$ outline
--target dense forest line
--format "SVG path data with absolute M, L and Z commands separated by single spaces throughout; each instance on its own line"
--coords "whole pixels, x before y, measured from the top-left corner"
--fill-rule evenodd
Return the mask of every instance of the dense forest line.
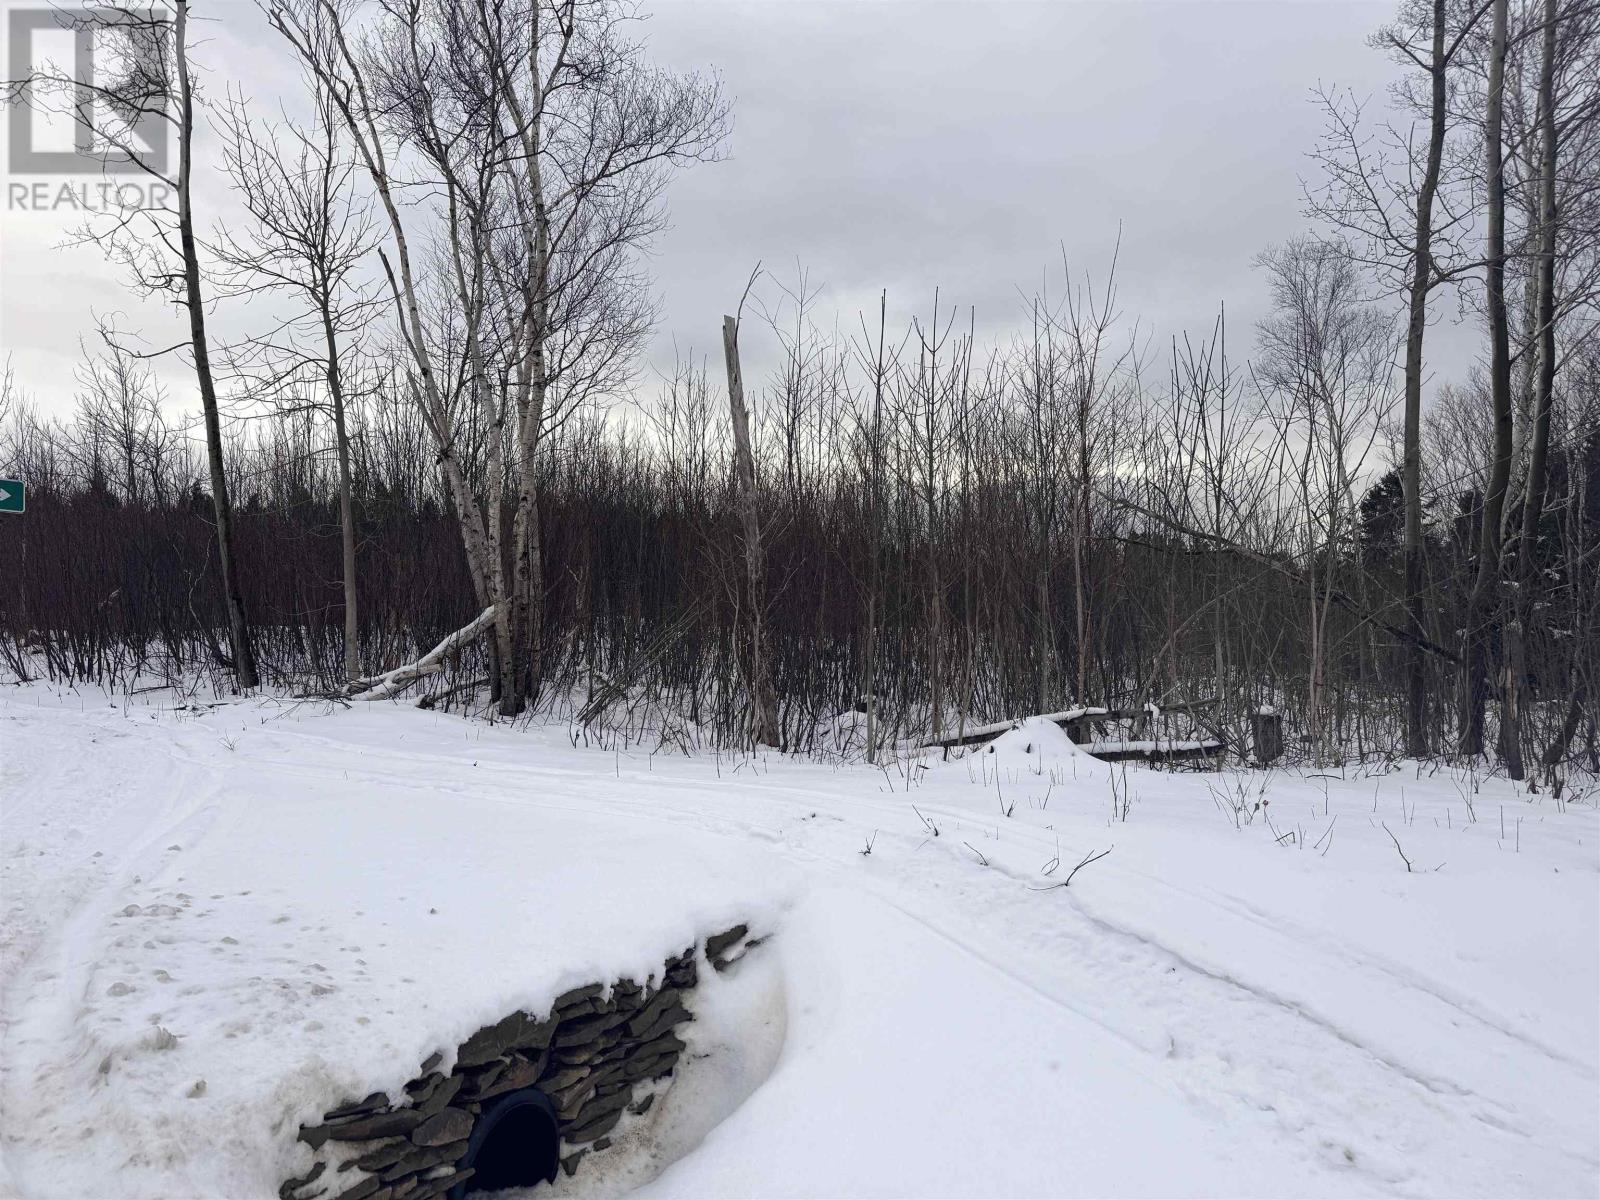
M 0 525 L 7 563 L 0 652 L 13 673 L 141 687 L 211 673 L 220 685 L 371 699 L 421 681 L 425 699 L 505 716 L 559 712 L 602 734 L 861 754 L 1034 712 L 1214 701 L 1206 727 L 1244 754 L 1251 714 L 1281 711 L 1294 757 L 1492 755 L 1516 779 L 1600 759 L 1600 347 L 1594 339 L 1600 260 L 1600 10 L 1585 0 L 1409 0 L 1373 41 L 1398 64 L 1387 110 L 1329 92 L 1303 236 L 1263 250 L 1256 265 L 1272 308 L 1243 338 L 1219 317 L 1200 335 L 1158 340 L 1121 309 L 1113 262 L 1098 278 L 1063 265 L 1056 290 L 1023 306 L 1015 335 L 980 342 L 974 314 L 936 295 L 906 328 L 889 328 L 885 305 L 829 332 L 810 282 L 757 275 L 723 322 L 721 354 L 640 379 L 654 309 L 643 261 L 673 171 L 719 155 L 731 112 L 715 78 L 664 72 L 646 62 L 631 9 L 601 0 L 428 1 L 371 8 L 338 0 L 283 0 L 264 9 L 303 67 L 310 121 L 268 124 L 234 98 L 195 118 L 185 30 L 116 27 L 160 64 L 181 159 L 210 143 L 251 214 L 249 229 L 199 237 L 185 181 L 173 211 L 140 214 L 163 238 L 143 241 L 130 220 L 95 233 L 137 285 L 184 308 L 204 423 L 182 423 L 125 334 L 109 328 L 84 358 L 72 416 L 44 419 L 8 375 L 0 418 L 0 468 L 30 483 L 29 513 Z M 1484 368 L 1447 384 L 1424 357 L 1428 326 L 1450 302 L 1485 331 Z M 208 306 L 265 291 L 295 314 L 265 335 L 228 346 L 207 336 Z M 42 76 L 14 99 L 76 103 Z M 741 370 L 756 348 L 778 367 L 747 386 Z M 120 86 L 151 89 L 144 68 Z
M 1220 697 L 1218 721 L 1244 750 L 1249 713 L 1267 703 L 1285 713 L 1293 752 L 1320 761 L 1400 753 L 1404 711 L 1403 504 L 1397 471 L 1383 467 L 1379 407 L 1337 433 L 1301 428 L 1223 369 L 1220 343 L 1178 355 L 1163 391 L 1145 391 L 1127 359 L 1110 370 L 1103 402 L 1074 411 L 1071 356 L 1052 335 L 974 368 L 962 338 L 935 354 L 920 344 L 886 373 L 882 396 L 854 385 L 847 346 L 804 344 L 761 403 L 756 442 L 764 553 L 765 630 L 784 746 L 861 752 L 870 707 L 882 742 L 957 732 L 966 724 L 1082 704 L 1121 706 Z M 536 696 L 561 713 L 602 698 L 585 716 L 655 736 L 740 742 L 750 733 L 740 661 L 742 557 L 723 401 L 703 374 L 685 370 L 641 418 L 577 417 L 547 443 L 538 481 L 544 580 Z M 165 424 L 150 376 L 123 358 L 118 395 L 87 394 L 71 422 L 41 422 L 21 408 L 4 425 L 7 461 L 32 483 L 28 520 L 0 525 L 10 575 L 3 649 L 11 671 L 136 687 L 228 664 L 204 466 L 192 442 Z M 242 422 L 228 445 L 239 565 L 262 669 L 271 685 L 336 694 L 345 676 L 338 474 L 313 413 Z M 427 466 L 427 436 L 409 407 L 376 385 L 350 407 L 362 670 L 409 662 L 458 626 L 475 599 L 448 494 Z M 1531 761 L 1597 753 L 1591 696 L 1600 649 L 1600 361 L 1590 361 L 1560 398 L 1538 538 L 1539 607 L 1525 644 L 1532 685 L 1524 733 Z M 1459 432 L 1480 422 L 1482 394 L 1461 393 L 1462 411 L 1431 422 L 1427 583 L 1430 740 L 1446 748 L 1456 730 L 1453 700 L 1487 462 Z M 1370 484 L 1346 493 L 1323 437 L 1370 444 Z M 458 653 L 431 689 L 490 688 L 489 647 Z

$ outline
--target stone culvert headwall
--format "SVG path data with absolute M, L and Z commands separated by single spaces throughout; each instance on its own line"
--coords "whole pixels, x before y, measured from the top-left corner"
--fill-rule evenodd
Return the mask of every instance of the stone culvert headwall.
M 697 946 L 665 961 L 661 974 L 640 984 L 627 979 L 586 985 L 559 996 L 548 1014 L 515 1012 L 475 1033 L 460 1045 L 451 1073 L 438 1071 L 444 1057 L 437 1053 L 422 1063 L 401 1097 L 378 1093 L 328 1109 L 321 1124 L 301 1127 L 299 1138 L 318 1154 L 310 1172 L 283 1182 L 278 1194 L 284 1200 L 432 1200 L 470 1182 L 473 1170 L 463 1165 L 478 1116 L 498 1098 L 521 1088 L 538 1087 L 556 1108 L 561 1168 L 571 1175 L 586 1152 L 604 1150 L 626 1110 L 642 1115 L 656 1098 L 652 1084 L 671 1075 L 686 1044 L 675 1033 L 691 1016 L 683 1001 L 699 980 Z M 743 924 L 705 940 L 706 959 L 721 972 L 755 943 Z

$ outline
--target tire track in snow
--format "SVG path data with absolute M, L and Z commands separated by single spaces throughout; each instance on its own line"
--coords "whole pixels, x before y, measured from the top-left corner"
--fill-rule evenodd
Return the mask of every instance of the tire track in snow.
M 25 735 L 30 745 L 30 763 L 6 794 L 6 855 L 10 858 L 19 817 L 33 817 L 36 830 L 64 821 L 101 820 L 104 826 L 91 832 L 72 826 L 80 835 L 61 848 L 59 870 L 81 879 L 65 912 L 40 913 L 28 951 L 6 964 L 5 986 L 0 999 L 0 1188 L 17 1195 L 28 1170 L 24 1137 L 31 1124 L 49 1121 L 51 1111 L 39 1085 L 53 1070 L 64 1050 L 74 1058 L 98 1054 L 78 1017 L 90 1002 L 91 977 L 106 955 L 107 918 L 145 874 L 159 869 L 174 853 L 166 848 L 201 835 L 215 815 L 221 770 L 177 745 L 176 732 L 164 722 L 140 722 L 130 729 L 126 715 L 93 714 L 94 738 L 138 747 L 139 769 L 130 773 L 126 758 L 86 751 L 79 724 L 68 722 L 65 736 L 57 729 L 59 710 L 23 708 L 0 699 L 0 712 L 10 724 L 4 735 L 8 747 Z M 73 847 L 102 835 L 117 849 L 97 860 L 72 854 Z M 124 798 L 165 796 L 157 812 L 134 813 Z M 60 894 L 38 879 L 31 881 L 30 894 Z
M 1206 965 L 1164 942 L 1084 910 L 1074 899 L 1070 911 L 1080 928 L 1058 934 L 1050 955 L 996 950 L 1009 939 L 1000 930 L 1038 926 L 1040 895 L 1023 895 L 1014 919 L 956 932 L 948 919 L 951 870 L 918 871 L 864 884 L 870 893 L 1019 984 L 1140 1048 L 1204 1107 L 1224 1106 L 1228 1120 L 1258 1120 L 1303 1143 L 1318 1160 L 1378 1190 L 1422 1194 L 1438 1191 L 1439 1179 L 1417 1179 L 1408 1165 L 1422 1146 L 1513 1140 L 1528 1153 L 1530 1134 L 1496 1110 L 1493 1101 L 1376 1051 L 1335 1021 L 1298 1001 Z M 676 759 L 644 772 L 633 766 L 605 775 L 548 762 L 523 767 L 481 756 L 472 767 L 459 763 L 446 779 L 472 783 L 475 801 L 664 823 L 782 843 L 792 858 L 861 884 L 852 841 L 874 827 L 882 832 L 878 862 L 896 842 L 911 861 L 929 842 L 908 811 L 913 802 L 935 821 L 994 829 L 971 810 L 899 795 L 843 798 L 756 772 L 687 781 L 673 778 Z M 1008 906 L 1036 874 L 1011 869 L 997 856 L 986 873 L 948 840 L 936 843 L 942 859 L 958 859 L 955 874 L 975 909 Z M 438 754 L 384 752 L 381 766 L 363 755 L 360 776 L 410 790 L 445 791 Z M 1050 853 L 1055 835 L 1021 822 L 1003 822 L 1011 843 Z M 1457 1190 L 1470 1195 L 1474 1180 L 1494 1175 L 1476 1148 L 1464 1152 Z M 1216 905 L 1215 899 L 1171 886 L 1146 872 L 1118 866 L 1113 870 L 1172 892 L 1180 903 Z M 1076 982 L 1010 964 L 1064 960 L 1087 970 Z M 1309 1059 L 1321 1084 L 1319 1112 L 1298 1103 Z M 841 817 L 836 825 L 796 827 L 802 810 Z M 1554 1145 L 1536 1151 L 1560 1154 L 1581 1172 L 1593 1164 Z M 1374 1114 L 1409 1113 L 1411 1126 L 1397 1130 Z M 337 754 L 339 741 L 317 734 L 307 738 Z M 924 897 L 926 907 L 905 902 L 908 882 Z M 793 810 L 784 822 L 755 800 Z M 297 763 L 294 770 L 316 778 L 320 769 Z M 831 776 L 848 788 L 850 771 Z
M 1206 980 L 1276 1019 L 1291 1014 L 1304 1036 L 1310 1026 L 1324 1047 L 1317 1058 L 1339 1058 L 1329 1039 L 1414 1091 L 1413 1100 L 1423 1101 L 1446 1123 L 1460 1123 L 1514 1139 L 1523 1151 L 1552 1155 L 1568 1162 L 1573 1178 L 1600 1178 L 1600 1158 L 1575 1152 L 1516 1119 L 1516 1112 L 1497 1097 L 1419 1068 L 1378 1048 L 1328 1014 L 1295 997 L 1205 963 L 1168 941 L 1094 911 L 1070 896 L 1073 915 L 1108 938 L 1133 943 L 1159 963 L 1172 964 L 1192 978 Z M 1482 1027 L 1573 1070 L 1580 1077 L 1572 1082 L 1573 1095 L 1593 1090 L 1594 1070 L 1561 1054 L 1550 1054 L 1535 1040 L 1517 1037 L 1498 1023 L 1467 1012 Z M 1119 867 L 1116 872 L 1172 893 L 1176 902 L 1227 910 L 1215 897 L 1176 887 L 1139 868 Z M 1405 976 L 1384 972 L 1413 1000 L 1416 994 L 1454 1009 L 1447 998 Z M 1009 959 L 1032 964 L 1054 960 L 1058 956 L 1024 952 L 1004 957 L 989 949 L 973 949 L 998 969 Z M 971 811 L 920 802 L 918 807 L 933 820 L 971 820 Z M 1037 851 L 1048 852 L 1055 843 L 1040 831 L 1008 825 L 1014 841 L 1033 842 Z M 1270 1057 L 1263 1041 L 1222 1060 L 1229 1068 Z M 1026 885 L 1037 876 L 1006 868 L 991 851 L 990 869 Z M 1195 1025 L 1194 1014 L 1169 1006 L 1164 1017 L 1176 1028 Z M 1320 949 L 1333 951 L 1350 970 L 1367 971 L 1367 966 L 1321 940 Z M 1476 1194 L 1482 1175 L 1470 1171 L 1462 1173 L 1461 1194 Z M 1026 929 L 1031 922 L 1021 913 L 1015 921 L 994 923 L 997 930 Z M 1440 1130 L 1437 1141 L 1453 1143 L 1476 1135 Z M 1118 999 L 1107 995 L 1097 1006 L 1105 1014 L 1119 1011 Z M 1379 1173 L 1391 1184 L 1401 1183 L 1406 1174 L 1396 1167 Z M 1259 1089 L 1252 1089 L 1250 1103 L 1265 1110 L 1272 1106 Z M 1353 1112 L 1371 1105 L 1371 1096 L 1354 1095 L 1349 1106 Z M 1257 915 L 1248 919 L 1277 937 L 1283 932 Z M 1438 1181 L 1422 1180 L 1417 1183 L 1423 1193 L 1434 1192 Z M 1202 1099 L 1211 1086 L 1204 1082 L 1193 1094 Z M 1068 1004 L 1076 1012 L 1086 1012 L 1077 999 Z M 1331 1104 L 1341 1088 L 1327 1092 Z M 1035 984 L 1039 991 L 1050 993 L 1050 986 Z M 1373 1082 L 1372 1091 L 1381 1093 L 1381 1083 Z M 1216 1029 L 1200 1036 L 1218 1037 Z M 946 852 L 961 857 L 953 845 Z

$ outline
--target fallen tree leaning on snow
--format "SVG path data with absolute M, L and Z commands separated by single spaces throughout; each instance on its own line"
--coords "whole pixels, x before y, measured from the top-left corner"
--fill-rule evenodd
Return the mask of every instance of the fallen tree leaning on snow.
M 424 677 L 441 671 L 446 655 L 468 644 L 491 627 L 495 618 L 496 608 L 492 605 L 487 607 L 470 623 L 447 636 L 425 655 L 415 661 L 396 668 L 384 674 L 352 682 L 345 693 L 348 697 L 369 700 L 385 699 Z

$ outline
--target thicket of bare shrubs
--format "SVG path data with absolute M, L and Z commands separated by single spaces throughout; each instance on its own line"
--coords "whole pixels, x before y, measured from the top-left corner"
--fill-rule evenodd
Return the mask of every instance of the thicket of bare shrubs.
M 1403 742 L 1402 504 L 1378 404 L 1334 428 L 1309 428 L 1289 397 L 1223 359 L 1221 340 L 1169 350 L 1166 379 L 1107 330 L 1099 348 L 1041 310 L 1038 338 L 986 352 L 939 319 L 888 341 L 880 396 L 872 337 L 838 345 L 803 329 L 756 407 L 761 514 L 765 532 L 768 641 L 785 745 L 799 750 L 837 747 L 842 713 L 859 752 L 871 707 L 880 743 L 1078 703 L 1123 705 L 1219 696 L 1221 723 L 1243 742 L 1249 712 L 1266 703 L 1285 712 L 1292 749 L 1319 759 L 1400 753 Z M 538 697 L 549 707 L 655 704 L 728 743 L 744 739 L 748 720 L 738 652 L 739 555 L 724 398 L 699 368 L 685 368 L 636 414 L 577 417 L 545 445 L 538 470 L 545 580 Z M 4 461 L 32 483 L 28 519 L 0 525 L 0 551 L 13 566 L 0 646 L 14 672 L 142 686 L 227 662 L 202 458 L 161 416 L 139 367 L 108 353 L 70 421 L 44 422 L 19 405 L 3 421 Z M 337 470 L 320 421 L 305 413 L 240 422 L 229 444 L 239 559 L 260 666 L 271 684 L 334 692 L 345 677 Z M 374 671 L 414 658 L 460 624 L 475 603 L 456 525 L 413 410 L 374 376 L 351 407 L 362 665 Z M 1600 362 L 1590 359 L 1561 392 L 1540 541 L 1541 620 L 1528 630 L 1534 688 L 1525 731 L 1532 762 L 1551 748 L 1595 759 L 1594 688 L 1600 646 Z M 1484 463 L 1441 428 L 1429 458 L 1429 733 L 1440 750 L 1451 746 L 1454 683 Z M 478 646 L 456 657 L 434 691 L 479 681 L 478 704 L 489 696 L 489 656 Z M 1340 472 L 1327 447 L 1371 442 L 1362 471 Z M 1482 408 L 1481 397 L 1462 391 L 1452 403 Z

